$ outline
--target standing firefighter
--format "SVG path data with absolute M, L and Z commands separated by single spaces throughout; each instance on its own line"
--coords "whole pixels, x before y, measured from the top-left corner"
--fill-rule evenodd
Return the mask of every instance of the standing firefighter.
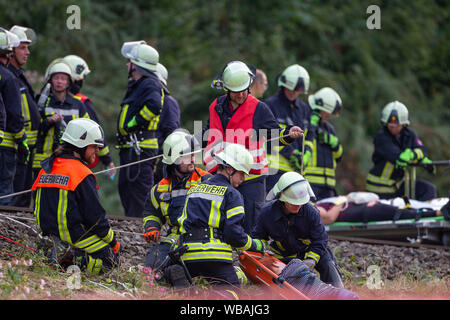
M 50 156 L 59 144 L 62 135 L 68 123 L 72 120 L 78 118 L 88 118 L 89 116 L 83 103 L 73 97 L 69 90 L 69 88 L 73 80 L 71 67 L 62 59 L 58 58 L 51 62 L 46 71 L 45 76 L 47 83 L 41 92 L 38 104 L 41 116 L 41 120 L 36 147 L 36 151 L 33 163 L 33 169 L 36 175 L 41 167 L 41 162 Z
M 35 218 L 44 235 L 54 237 L 74 248 L 75 263 L 88 272 L 97 274 L 104 268 L 108 269 L 112 268 L 117 264 L 120 245 L 106 218 L 105 211 L 101 205 L 98 195 L 96 179 L 88 165 L 95 160 L 95 153 L 103 146 L 104 136 L 102 128 L 94 121 L 89 119 L 76 119 L 69 122 L 61 139 L 62 143 L 49 158 L 43 161 L 41 169 L 32 189 L 36 191 Z
M 240 144 L 228 144 L 225 148 L 214 156 L 218 164 L 217 174 L 189 190 L 182 216 L 178 219 L 181 233 L 182 244 L 188 246 L 188 250 L 182 257 L 192 277 L 200 276 L 218 281 L 222 285 L 239 285 L 238 274 L 233 266 L 232 247 L 244 250 L 259 251 L 264 249 L 264 243 L 257 239 L 253 239 L 243 230 L 242 223 L 245 215 L 243 197 L 236 189 L 244 180 L 246 175 L 248 175 L 253 164 L 253 155 Z
M 207 170 L 212 173 L 216 171 L 217 167 L 213 154 L 223 150 L 229 143 L 238 143 L 246 147 L 252 155 L 254 160 L 248 176 L 245 177 L 245 181 L 239 186 L 238 191 L 243 195 L 245 206 L 244 230 L 250 234 L 260 209 L 264 202 L 266 175 L 268 171 L 268 162 L 265 147 L 265 140 L 280 137 L 279 141 L 284 145 L 289 144 L 302 135 L 303 130 L 296 126 L 289 126 L 284 129 L 280 129 L 272 113 L 266 104 L 249 94 L 249 88 L 253 80 L 254 75 L 245 63 L 238 61 L 234 61 L 227 64 L 223 71 L 213 82 L 213 87 L 225 89 L 226 94 L 214 100 L 209 107 L 209 117 L 207 125 L 203 130 L 203 143 L 206 148 L 204 154 L 204 162 Z
M 69 89 L 76 99 L 80 100 L 84 104 L 89 115 L 89 118 L 100 124 L 100 122 L 91 100 L 86 96 L 80 93 L 85 79 L 87 75 L 91 72 L 88 65 L 85 60 L 78 56 L 74 55 L 69 55 L 64 57 L 64 61 L 68 63 L 71 67 L 73 72 L 73 82 Z M 112 170 L 108 171 L 112 178 L 116 172 L 110 153 L 109 148 L 105 140 L 104 146 L 100 149 L 96 156 L 96 161 L 90 166 L 95 167 L 98 162 L 99 157 L 104 167 Z
M 156 133 L 164 100 L 164 91 L 156 73 L 156 67 L 159 60 L 159 55 L 157 51 L 143 41 L 125 42 L 122 47 L 122 54 L 127 60 L 129 82 L 127 91 L 121 105 L 121 109 L 117 123 L 117 135 L 120 152 L 120 164 L 122 165 L 156 156 L 158 149 L 158 142 Z M 119 193 L 126 216 L 142 217 L 145 199 L 148 192 L 154 183 L 153 167 L 155 160 L 149 160 L 122 169 L 119 173 Z
M 2 132 L 0 144 L 0 196 L 13 194 L 13 184 L 17 160 L 17 154 L 22 155 L 25 159 L 29 156 L 29 151 L 25 132 L 23 116 L 21 110 L 21 100 L 18 82 L 15 76 L 7 67 L 13 48 L 17 47 L 20 43 L 18 37 L 14 34 L 0 27 L 0 94 L 5 108 L 6 120 L 6 124 Z M 13 198 L 9 197 L 0 199 L 0 205 L 12 205 Z
M 305 177 L 311 185 L 317 200 L 318 200 L 336 195 L 335 185 L 336 187 L 335 170 L 338 162 L 342 159 L 343 149 L 341 144 L 338 139 L 334 128 L 328 121 L 333 115 L 338 115 L 342 106 L 342 101 L 339 95 L 331 88 L 325 87 L 308 97 L 308 102 L 312 109 L 308 131 L 305 144 L 305 153 L 303 158 L 304 172 Z
M 146 198 L 143 221 L 144 225 L 144 237 L 147 242 L 158 242 L 160 238 L 161 229 L 166 223 L 169 227 L 168 235 L 160 244 L 156 244 L 149 249 L 144 265 L 154 268 L 159 268 L 166 257 L 172 245 L 178 242 L 179 234 L 179 227 L 177 219 L 181 216 L 188 190 L 200 183 L 205 178 L 211 176 L 208 172 L 195 167 L 195 153 L 202 151 L 194 142 L 194 137 L 189 134 L 182 131 L 175 131 L 166 138 L 163 145 L 163 149 L 162 170 L 164 178 L 152 187 Z
M 381 116 L 382 127 L 378 132 L 374 139 L 374 151 L 372 157 L 374 165 L 369 172 L 366 181 L 366 186 L 367 190 L 378 194 L 383 199 L 393 198 L 404 195 L 404 170 L 409 164 L 418 163 L 427 164 L 432 161 L 426 156 L 426 151 L 425 147 L 414 131 L 407 126 L 410 124 L 408 110 L 404 104 L 398 101 L 394 101 L 387 104 L 382 111 Z M 436 198 L 436 188 L 433 184 L 421 179 L 415 181 L 416 200 L 424 201 Z M 426 167 L 432 174 L 435 170 L 434 166 L 430 165 Z
M 289 126 L 298 126 L 301 128 L 307 128 L 311 112 L 310 107 L 299 98 L 300 94 L 306 94 L 309 89 L 310 78 L 308 71 L 297 63 L 288 67 L 279 75 L 278 80 L 279 92 L 263 101 L 270 107 L 270 108 L 281 128 L 285 128 Z M 302 154 L 302 141 L 298 139 L 291 144 L 286 146 L 279 146 L 269 149 L 269 173 L 266 184 L 266 192 L 270 191 L 283 173 L 295 170 L 301 172 Z
M 36 39 L 35 32 L 29 28 L 18 26 L 14 26 L 9 30 L 19 38 L 20 44 L 13 50 L 8 68 L 16 77 L 19 85 L 21 97 L 21 108 L 24 121 L 25 132 L 29 149 L 29 155 L 22 153 L 18 153 L 16 172 L 14 179 L 14 192 L 29 190 L 33 183 L 33 168 L 32 168 L 34 153 L 40 121 L 40 114 L 35 99 L 35 92 L 25 76 L 23 66 L 27 63 L 30 52 L 29 47 L 35 43 Z M 16 196 L 13 201 L 13 205 L 21 207 L 29 207 L 31 199 L 31 192 L 25 194 Z

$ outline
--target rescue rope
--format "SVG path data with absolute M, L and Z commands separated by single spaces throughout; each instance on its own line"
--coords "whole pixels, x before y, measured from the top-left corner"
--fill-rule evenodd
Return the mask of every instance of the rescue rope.
M 132 162 L 123 165 L 112 167 L 114 168 L 109 168 L 99 171 L 93 173 L 94 175 L 98 175 L 113 170 L 124 168 L 144 162 L 152 160 L 159 158 L 163 156 L 163 154 L 160 154 L 155 156 L 140 160 Z M 28 190 L 21 191 L 6 195 L 0 196 L 0 200 L 1 199 L 12 197 L 19 195 L 28 193 L 34 191 L 30 189 Z M 269 139 L 265 142 L 269 142 L 290 136 L 287 134 L 285 135 L 284 135 Z M 195 154 L 199 152 L 199 150 L 197 150 L 192 152 L 184 154 L 184 156 Z M 207 147 L 200 149 L 200 151 L 203 151 Z

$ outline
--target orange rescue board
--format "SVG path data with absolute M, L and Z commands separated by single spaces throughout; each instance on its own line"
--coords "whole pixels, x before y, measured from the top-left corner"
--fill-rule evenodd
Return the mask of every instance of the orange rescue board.
M 266 253 L 265 253 L 263 257 L 261 253 L 249 251 L 241 251 L 239 257 L 239 262 L 242 269 L 246 275 L 252 282 L 252 283 L 262 285 L 271 292 L 277 295 L 279 298 L 287 300 L 311 300 L 286 281 L 280 280 L 277 274 L 284 268 L 285 264 L 278 259 Z

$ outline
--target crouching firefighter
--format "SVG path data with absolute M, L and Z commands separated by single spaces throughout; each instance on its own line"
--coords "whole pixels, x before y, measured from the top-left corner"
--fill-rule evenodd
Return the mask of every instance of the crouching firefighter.
M 217 174 L 189 190 L 183 212 L 179 220 L 182 245 L 187 245 L 188 250 L 180 257 L 185 263 L 192 277 L 201 276 L 212 282 L 212 279 L 219 282 L 218 285 L 239 285 L 238 271 L 233 266 L 232 247 L 243 250 L 260 251 L 264 250 L 265 246 L 263 242 L 257 239 L 253 239 L 245 233 L 242 224 L 244 217 L 244 203 L 242 195 L 236 189 L 244 180 L 253 165 L 253 155 L 241 144 L 227 144 L 225 148 L 213 156 L 218 164 Z
M 266 198 L 269 202 L 261 209 L 261 213 L 252 234 L 255 237 L 268 240 L 273 239 L 268 245 L 275 257 L 286 263 L 295 258 L 301 259 L 308 267 L 310 271 L 317 270 L 320 274 L 320 278 L 323 282 L 331 284 L 336 287 L 343 287 L 342 281 L 336 266 L 335 258 L 327 247 L 328 237 L 320 217 L 319 210 L 309 203 L 310 199 L 314 194 L 307 180 L 301 175 L 295 172 L 288 172 L 283 174 L 273 188 L 268 194 Z
M 117 265 L 120 246 L 106 217 L 98 196 L 96 179 L 88 165 L 94 161 L 96 152 L 103 146 L 104 136 L 102 128 L 93 120 L 82 118 L 78 118 L 69 122 L 61 139 L 62 143 L 50 157 L 41 162 L 42 167 L 31 189 L 36 190 L 35 218 L 44 236 L 52 237 L 72 247 L 76 265 L 90 273 L 98 274 L 103 268 L 110 269 Z
M 169 228 L 167 237 L 158 244 L 153 245 L 148 251 L 145 262 L 145 266 L 155 269 L 160 268 L 162 263 L 165 262 L 172 245 L 178 243 L 179 233 L 179 227 L 177 219 L 181 216 L 187 193 L 191 187 L 192 188 L 211 175 L 206 171 L 195 167 L 195 153 L 200 152 L 200 146 L 195 144 L 195 138 L 191 135 L 183 131 L 174 131 L 164 140 L 163 147 L 162 170 L 164 178 L 152 187 L 146 198 L 143 215 L 144 231 L 144 237 L 147 242 L 159 242 L 162 227 L 166 224 Z M 170 280 L 174 277 L 169 276 Z

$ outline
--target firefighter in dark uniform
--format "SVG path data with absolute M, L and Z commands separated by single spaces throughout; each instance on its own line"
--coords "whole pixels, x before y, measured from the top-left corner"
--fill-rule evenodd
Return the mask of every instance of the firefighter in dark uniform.
M 335 90 L 325 87 L 308 97 L 309 104 L 312 109 L 308 131 L 306 136 L 305 147 L 305 153 L 303 159 L 304 175 L 310 184 L 317 200 L 330 197 L 337 195 L 335 188 L 336 184 L 335 171 L 337 164 L 342 158 L 343 152 L 343 148 L 337 136 L 334 127 L 327 121 L 334 115 L 338 115 L 342 106 L 342 100 Z
M 279 137 L 274 143 L 289 144 L 302 135 L 303 130 L 296 126 L 289 126 L 283 129 L 279 127 L 272 113 L 266 104 L 249 94 L 249 88 L 253 79 L 253 74 L 245 63 L 238 61 L 234 61 L 227 64 L 223 71 L 213 82 L 213 87 L 226 89 L 227 94 L 215 99 L 209 107 L 209 119 L 203 131 L 204 140 L 200 139 L 206 147 L 204 154 L 205 169 L 212 173 L 216 171 L 217 164 L 211 155 L 223 149 L 229 143 L 238 143 L 243 145 L 250 151 L 254 158 L 254 163 L 250 171 L 250 175 L 246 176 L 245 181 L 238 187 L 238 191 L 243 195 L 245 206 L 244 230 L 249 234 L 253 227 L 260 209 L 264 203 L 264 198 L 266 190 L 265 185 L 266 176 L 268 172 L 268 162 L 265 149 L 266 139 L 271 140 Z
M 303 102 L 298 95 L 308 93 L 310 78 L 307 70 L 297 64 L 295 64 L 288 67 L 279 75 L 278 80 L 279 91 L 274 95 L 264 100 L 271 110 L 275 117 L 280 127 L 283 128 L 296 125 L 303 129 L 308 127 L 311 110 L 307 103 Z M 269 173 L 266 183 L 266 192 L 270 191 L 283 173 L 291 171 L 301 171 L 302 151 L 302 140 L 298 139 L 288 146 L 280 146 L 274 147 L 268 150 L 269 167 Z
M 157 67 L 157 73 L 161 83 L 162 83 L 164 90 L 164 107 L 161 112 L 159 125 L 156 134 L 158 141 L 158 148 L 159 146 L 158 154 L 163 154 L 163 144 L 166 138 L 174 131 L 180 127 L 180 107 L 177 100 L 171 95 L 167 87 L 168 76 L 168 72 L 164 65 L 158 62 Z M 156 161 L 154 176 L 154 181 L 157 182 L 163 178 L 162 173 L 162 168 L 163 164 L 159 157 Z
M 22 106 L 22 115 L 24 119 L 25 132 L 29 149 L 29 156 L 23 153 L 18 154 L 16 171 L 14 179 L 14 192 L 29 190 L 33 183 L 33 170 L 32 166 L 34 153 L 40 121 L 40 116 L 35 97 L 34 91 L 24 74 L 23 66 L 27 63 L 28 57 L 30 53 L 29 48 L 36 40 L 35 32 L 29 28 L 18 26 L 14 26 L 9 30 L 19 38 L 20 45 L 13 49 L 13 51 L 8 68 L 16 77 L 19 83 Z M 24 193 L 26 194 L 16 196 L 13 201 L 13 206 L 24 207 L 29 207 L 31 199 L 31 193 Z
M 72 120 L 78 118 L 90 118 L 83 103 L 73 97 L 69 90 L 72 80 L 72 71 L 69 65 L 63 59 L 59 58 L 52 61 L 48 67 L 45 76 L 47 83 L 41 92 L 38 103 L 41 119 L 36 146 L 36 151 L 33 162 L 33 170 L 36 177 L 41 168 L 41 162 L 50 156 L 59 144 L 59 141 L 68 123 Z
M 187 193 L 189 189 L 199 184 L 205 179 L 211 176 L 208 172 L 199 168 L 195 168 L 195 153 L 202 150 L 194 142 L 194 137 L 183 131 L 176 131 L 170 134 L 164 142 L 163 147 L 162 171 L 164 172 L 164 178 L 152 187 L 147 196 L 144 209 L 143 217 L 144 229 L 144 237 L 147 242 L 156 242 L 148 251 L 145 263 L 146 266 L 155 269 L 162 267 L 168 267 L 166 274 L 168 279 L 172 284 L 177 285 L 177 279 L 184 279 L 181 266 L 162 265 L 168 255 L 169 251 L 179 241 L 179 230 L 178 219 L 181 215 L 184 206 Z M 162 227 L 166 225 L 168 226 L 167 236 L 158 244 L 160 237 Z
M 3 138 L 0 144 L 0 196 L 8 195 L 13 193 L 13 184 L 16 167 L 18 153 L 22 155 L 26 158 L 29 154 L 22 113 L 21 110 L 21 99 L 19 86 L 16 77 L 7 67 L 12 50 L 20 44 L 18 37 L 14 34 L 0 27 L 0 93 L 5 108 L 6 116 L 6 125 L 3 131 Z M 0 205 L 11 205 L 13 200 L 12 196 L 0 199 Z
M 246 174 L 248 174 L 253 164 L 253 155 L 240 144 L 228 144 L 225 148 L 214 156 L 218 164 L 217 174 L 189 190 L 183 212 L 179 220 L 182 244 L 188 246 L 187 252 L 181 257 L 185 263 L 192 277 L 199 276 L 219 281 L 221 285 L 239 285 L 238 274 L 233 266 L 232 247 L 243 250 L 259 251 L 264 250 L 265 246 L 263 242 L 257 239 L 253 239 L 243 230 L 242 223 L 245 213 L 242 195 L 236 189 L 244 180 Z
M 73 72 L 73 82 L 69 90 L 73 95 L 73 97 L 79 100 L 84 104 L 89 115 L 89 118 L 100 124 L 100 122 L 91 100 L 86 96 L 80 93 L 85 77 L 91 72 L 85 60 L 78 56 L 74 55 L 69 55 L 64 57 L 64 61 L 68 63 L 71 67 Z M 108 145 L 105 138 L 105 142 L 103 148 L 101 148 L 97 154 L 96 161 L 90 165 L 90 168 L 94 168 L 98 163 L 98 158 L 102 163 L 104 168 L 112 169 L 108 173 L 112 179 L 115 176 L 116 172 L 115 166 L 112 159 Z
M 94 274 L 98 274 L 104 269 L 110 269 L 117 266 L 120 244 L 111 228 L 99 199 L 98 195 L 96 179 L 87 165 L 95 160 L 95 154 L 103 145 L 104 134 L 102 128 L 93 120 L 80 118 L 70 121 L 61 139 L 62 143 L 51 156 L 43 161 L 41 169 L 32 189 L 36 191 L 36 203 L 34 212 L 37 223 L 41 229 L 44 236 L 53 237 L 74 248 L 74 261 L 81 269 Z
M 398 101 L 387 103 L 382 112 L 381 117 L 382 128 L 378 132 L 374 140 L 374 151 L 372 157 L 374 165 L 370 170 L 366 180 L 366 189 L 377 194 L 383 199 L 388 199 L 398 197 L 404 195 L 404 171 L 408 164 L 415 163 L 420 163 L 425 164 L 427 169 L 430 173 L 434 173 L 435 169 L 433 165 L 426 165 L 432 162 L 427 156 L 425 147 L 414 131 L 407 126 L 410 124 L 408 110 L 404 104 Z M 426 201 L 437 197 L 435 186 L 429 182 L 418 178 L 415 185 L 415 199 L 421 201 Z
M 121 165 L 157 156 L 158 142 L 156 134 L 164 101 L 164 91 L 156 73 L 156 68 L 159 58 L 158 52 L 143 41 L 125 42 L 122 47 L 122 55 L 127 58 L 128 74 L 130 79 L 127 91 L 121 105 L 121 109 L 117 123 L 117 133 L 120 161 Z M 153 167 L 156 160 L 148 160 L 135 165 L 129 166 L 119 172 L 119 193 L 126 216 L 142 217 L 145 199 L 148 192 L 154 183 Z
M 254 237 L 266 240 L 272 239 L 269 246 L 275 257 L 286 263 L 295 258 L 301 259 L 312 272 L 315 268 L 319 272 L 321 280 L 337 287 L 343 287 L 341 278 L 336 267 L 335 258 L 327 247 L 328 238 L 318 210 L 309 201 L 314 194 L 307 180 L 297 172 L 288 172 L 283 174 L 267 196 L 268 201 L 262 209 L 257 223 L 253 232 Z

